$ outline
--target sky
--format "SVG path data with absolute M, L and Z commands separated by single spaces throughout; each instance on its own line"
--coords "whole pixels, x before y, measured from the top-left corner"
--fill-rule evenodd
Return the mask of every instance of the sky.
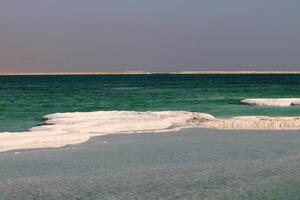
M 0 72 L 83 72 L 137 69 L 152 71 L 167 71 L 207 69 L 284 69 L 289 70 L 300 69 L 300 0 L 160 0 L 17 0 L 0 0 Z

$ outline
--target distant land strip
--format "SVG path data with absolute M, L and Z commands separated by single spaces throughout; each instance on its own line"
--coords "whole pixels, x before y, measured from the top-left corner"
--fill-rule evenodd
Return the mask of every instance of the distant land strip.
M 14 73 L 4 72 L 0 72 L 0 76 L 13 76 L 18 75 L 22 76 L 29 75 L 128 75 L 133 74 L 131 75 L 146 74 L 300 74 L 300 70 L 188 70 L 184 71 L 168 72 L 151 72 L 140 70 L 128 70 L 126 71 L 119 71 L 97 72 L 24 72 Z
M 188 70 L 184 71 L 179 71 L 174 73 L 179 74 L 300 74 L 300 70 L 202 70 L 194 70 L 196 71 L 191 70 Z
M 101 72 L 27 72 L 9 73 L 1 73 L 0 71 L 0 75 L 5 76 L 26 75 L 116 75 L 121 74 L 119 75 L 125 74 L 123 75 L 130 74 L 153 74 L 150 72 L 139 70 L 131 70 L 129 71 L 119 71 Z

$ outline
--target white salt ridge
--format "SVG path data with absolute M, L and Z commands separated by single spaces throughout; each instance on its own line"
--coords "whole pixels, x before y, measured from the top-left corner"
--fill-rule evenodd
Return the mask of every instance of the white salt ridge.
M 205 122 L 198 125 L 198 127 L 205 128 L 221 129 L 238 130 L 300 130 L 300 117 L 279 117 L 259 116 L 241 116 L 239 117 L 235 117 L 227 119 L 216 119 Z M 194 126 L 196 126 L 195 123 Z
M 71 144 L 77 144 L 87 141 L 90 137 L 111 134 L 123 134 L 145 132 L 154 132 L 173 131 L 178 130 L 186 126 L 187 121 L 195 117 L 199 118 L 212 119 L 215 117 L 207 114 L 177 111 L 171 112 L 167 111 L 163 112 L 141 112 L 119 111 L 100 111 L 98 112 L 91 112 L 59 113 L 45 116 L 45 120 L 44 125 L 31 128 L 28 132 L 12 132 L 0 133 L 0 152 L 5 151 L 19 149 L 45 148 L 54 147 L 60 147 Z
M 261 106 L 276 106 L 281 107 L 296 106 L 300 105 L 300 98 L 278 98 L 276 99 L 245 99 L 241 101 L 241 103 L 250 105 Z
M 148 112 L 118 111 L 98 111 L 100 112 L 64 113 L 59 113 L 45 116 L 45 121 L 43 125 L 31 128 L 28 132 L 12 132 L 0 133 L 0 152 L 12 150 L 23 149 L 43 148 L 62 147 L 66 145 L 81 143 L 87 141 L 90 137 L 112 134 L 127 134 L 134 133 L 157 132 L 176 131 L 185 128 L 202 128 L 225 129 L 239 129 L 274 130 L 300 130 L 300 117 L 281 117 L 251 116 L 237 117 L 226 119 L 218 119 L 209 114 L 178 111 Z

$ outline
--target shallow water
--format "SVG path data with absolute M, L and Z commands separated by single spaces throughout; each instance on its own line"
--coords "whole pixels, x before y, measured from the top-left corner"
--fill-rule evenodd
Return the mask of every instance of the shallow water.
M 222 199 L 251 200 L 277 200 L 281 199 L 298 200 L 300 195 L 300 131 L 279 132 L 261 131 L 225 131 L 198 129 L 188 129 L 174 133 L 145 134 L 127 135 L 114 135 L 95 138 L 84 144 L 55 149 L 47 149 L 0 153 L 0 199 L 23 199 L 161 199 L 199 199 L 218 200 Z
M 209 113 L 219 117 L 226 117 L 244 115 L 278 115 L 291 116 L 300 115 L 300 106 L 287 108 L 263 107 L 257 107 L 242 105 L 238 102 L 244 98 L 299 97 L 300 93 L 300 75 L 253 75 L 248 75 L 87 75 L 65 76 L 0 76 L 0 132 L 9 131 L 23 131 L 40 124 L 44 115 L 60 112 L 115 110 L 146 111 L 177 110 L 200 112 Z

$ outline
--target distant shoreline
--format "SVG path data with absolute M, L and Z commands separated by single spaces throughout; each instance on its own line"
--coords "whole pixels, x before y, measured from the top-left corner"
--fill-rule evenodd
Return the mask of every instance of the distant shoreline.
M 35 75 L 120 75 L 125 74 L 123 75 L 131 74 L 135 75 L 140 74 L 152 74 L 149 72 L 138 70 L 134 71 L 120 71 L 102 72 L 29 72 L 11 73 L 1 73 L 0 71 L 0 76 L 18 76 Z
M 201 71 L 185 70 L 187 71 L 181 71 L 175 73 L 177 74 L 300 74 L 300 70 L 209 70 Z
M 171 72 L 151 72 L 139 70 L 134 70 L 130 71 L 122 71 L 100 72 L 28 72 L 12 73 L 6 72 L 8 73 L 1 73 L 0 71 L 0 76 L 17 76 L 36 75 L 132 75 L 161 74 L 300 74 L 300 70 L 268 70 L 215 70 L 190 70 Z

